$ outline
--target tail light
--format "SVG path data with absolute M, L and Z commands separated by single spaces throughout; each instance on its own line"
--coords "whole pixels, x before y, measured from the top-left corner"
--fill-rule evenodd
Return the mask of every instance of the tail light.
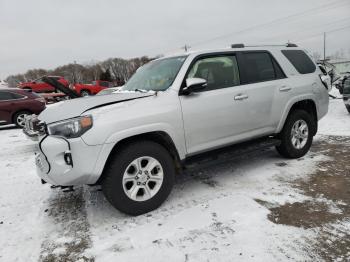
M 319 75 L 319 76 L 322 83 L 327 90 L 329 90 L 330 86 L 329 88 L 328 84 L 326 80 L 326 76 L 322 74 Z

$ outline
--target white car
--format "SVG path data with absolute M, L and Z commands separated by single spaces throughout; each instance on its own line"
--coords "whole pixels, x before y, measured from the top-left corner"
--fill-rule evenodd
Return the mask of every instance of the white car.
M 111 204 L 122 212 L 133 215 L 139 215 L 159 207 L 168 196 L 174 183 L 175 176 L 188 158 L 220 148 L 250 140 L 273 137 L 279 140 L 277 151 L 284 157 L 297 158 L 307 154 L 317 130 L 317 123 L 328 111 L 328 88 L 321 80 L 322 72 L 304 51 L 294 45 L 277 46 L 249 47 L 239 44 L 227 49 L 187 53 L 183 55 L 166 57 L 155 60 L 141 67 L 125 85 L 118 94 L 75 99 L 58 103 L 46 109 L 38 117 L 27 120 L 25 131 L 29 136 L 38 136 L 39 144 L 36 159 L 37 173 L 44 181 L 54 185 L 67 186 L 87 184 L 101 184 L 104 194 Z

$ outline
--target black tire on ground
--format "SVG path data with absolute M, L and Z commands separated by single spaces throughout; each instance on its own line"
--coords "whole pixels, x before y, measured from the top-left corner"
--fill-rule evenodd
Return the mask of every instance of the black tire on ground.
M 26 115 L 30 115 L 32 113 L 28 111 L 20 111 L 16 113 L 13 117 L 13 122 L 17 127 L 22 128 L 24 127 L 24 118 Z
M 289 115 L 280 134 L 278 136 L 282 143 L 278 146 L 276 146 L 276 149 L 281 156 L 288 158 L 299 158 L 305 155 L 309 150 L 311 146 L 313 139 L 313 134 L 315 133 L 316 125 L 314 117 L 307 112 L 303 110 L 293 110 Z M 292 129 L 294 124 L 300 120 L 303 120 L 307 124 L 308 130 L 308 134 L 307 139 L 305 145 L 298 149 L 292 144 Z
M 82 90 L 81 92 L 81 96 L 90 96 L 91 94 L 89 90 Z
M 175 166 L 174 161 L 169 152 L 164 147 L 157 143 L 152 141 L 136 141 L 120 149 L 120 151 L 113 155 L 109 163 L 104 172 L 104 177 L 102 181 L 102 191 L 109 202 L 117 209 L 127 214 L 135 216 L 149 212 L 157 208 L 166 200 L 172 189 L 175 177 Z M 144 157 L 145 156 L 152 157 L 160 163 L 163 170 L 163 181 L 159 190 L 154 196 L 147 200 L 143 201 L 137 201 L 132 199 L 124 192 L 123 183 L 123 177 L 124 173 L 131 162 L 140 157 Z

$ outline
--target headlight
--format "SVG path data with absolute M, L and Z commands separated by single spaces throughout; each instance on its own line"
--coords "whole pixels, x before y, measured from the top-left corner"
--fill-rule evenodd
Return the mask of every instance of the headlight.
M 71 138 L 76 138 L 81 136 L 82 135 L 92 127 L 93 123 L 93 121 L 92 116 L 88 115 L 89 116 L 84 116 L 70 119 L 62 121 L 48 125 L 48 131 L 49 135 L 64 136 L 62 137 Z

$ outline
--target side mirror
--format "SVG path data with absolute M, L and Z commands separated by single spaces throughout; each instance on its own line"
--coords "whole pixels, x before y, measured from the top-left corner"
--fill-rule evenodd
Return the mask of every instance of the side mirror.
M 207 87 L 207 82 L 205 79 L 199 78 L 189 78 L 187 79 L 186 80 L 186 88 L 185 86 L 182 90 L 182 94 L 187 95 L 191 94 L 192 93 L 199 92 L 203 90 Z

